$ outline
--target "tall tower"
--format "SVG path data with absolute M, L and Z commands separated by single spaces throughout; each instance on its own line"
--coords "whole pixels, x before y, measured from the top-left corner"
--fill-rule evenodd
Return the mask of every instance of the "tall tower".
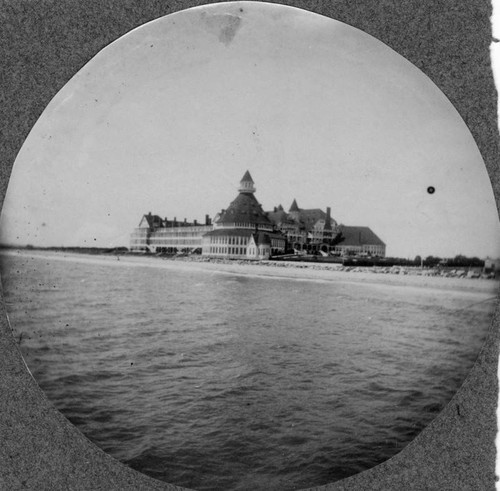
M 331 209 L 332 208 L 328 207 L 326 209 L 326 214 L 324 230 L 328 230 L 330 231 L 332 230 L 331 221 Z
M 290 208 L 288 213 L 290 217 L 294 220 L 298 221 L 299 219 L 300 214 L 300 210 L 295 199 L 294 199 L 292 204 Z
M 239 192 L 242 193 L 255 193 L 256 189 L 254 186 L 254 183 L 252 178 L 248 170 L 247 170 L 240 182 Z

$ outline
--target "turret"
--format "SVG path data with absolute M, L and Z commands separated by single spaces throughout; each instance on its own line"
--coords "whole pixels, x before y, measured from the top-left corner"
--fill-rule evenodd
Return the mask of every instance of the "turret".
M 256 189 L 255 189 L 253 180 L 248 170 L 247 170 L 240 182 L 239 192 L 242 193 L 255 193 Z
M 296 200 L 294 199 L 292 204 L 289 210 L 289 216 L 294 220 L 299 220 L 300 210 L 298 207 Z

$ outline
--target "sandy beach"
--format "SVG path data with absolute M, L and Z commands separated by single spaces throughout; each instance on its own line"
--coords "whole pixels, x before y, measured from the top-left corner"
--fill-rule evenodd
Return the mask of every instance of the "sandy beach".
M 42 257 L 52 260 L 75 262 L 82 262 L 92 264 L 104 264 L 120 267 L 128 266 L 133 267 L 146 267 L 192 271 L 204 271 L 216 273 L 261 277 L 291 279 L 306 281 L 365 283 L 443 290 L 463 291 L 483 293 L 491 293 L 492 297 L 498 293 L 499 282 L 491 279 L 446 277 L 417 274 L 413 271 L 408 274 L 385 273 L 379 268 L 344 268 L 339 264 L 326 264 L 279 261 L 263 261 L 259 262 L 212 259 L 199 257 L 181 257 L 175 258 L 156 256 L 127 254 L 123 255 L 75 253 L 71 252 L 15 249 L 5 249 L 0 252 L 0 256 Z

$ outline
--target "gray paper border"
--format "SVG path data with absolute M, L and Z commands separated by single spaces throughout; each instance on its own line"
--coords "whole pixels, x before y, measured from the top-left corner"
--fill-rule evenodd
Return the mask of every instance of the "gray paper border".
M 0 0 L 0 88 L 2 115 L 0 123 L 0 196 L 3 201 L 13 162 L 31 128 L 48 103 L 73 75 L 101 49 L 130 30 L 151 20 L 179 10 L 212 2 L 142 0 L 79 1 L 75 0 Z M 497 96 L 490 66 L 491 4 L 483 0 L 442 0 L 430 2 L 390 0 L 325 1 L 278 2 L 322 14 L 361 29 L 387 44 L 426 73 L 451 101 L 471 130 L 485 162 L 498 203 L 500 188 L 499 141 L 496 112 Z M 52 406 L 27 371 L 8 326 L 2 297 L 0 322 L 0 490 L 26 489 L 122 490 L 181 489 L 144 476 L 119 463 L 93 445 Z M 483 350 L 463 386 L 446 408 L 420 435 L 399 454 L 375 468 L 342 481 L 316 489 L 341 490 L 489 490 L 495 487 L 495 455 L 497 383 L 497 366 L 500 318 L 497 305 L 494 324 Z

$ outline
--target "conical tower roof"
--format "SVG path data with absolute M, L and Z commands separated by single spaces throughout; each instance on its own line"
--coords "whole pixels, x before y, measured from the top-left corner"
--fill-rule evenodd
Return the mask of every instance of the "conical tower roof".
M 252 183 L 254 182 L 248 170 L 247 170 L 244 175 L 240 182 L 247 181 L 251 181 Z
M 297 204 L 296 200 L 294 199 L 292 204 L 289 210 L 289 212 L 298 212 L 300 211 Z
M 240 192 L 249 193 L 254 193 L 256 190 L 254 186 L 254 182 L 248 170 L 247 170 L 244 175 L 240 182 L 240 186 L 239 190 Z

